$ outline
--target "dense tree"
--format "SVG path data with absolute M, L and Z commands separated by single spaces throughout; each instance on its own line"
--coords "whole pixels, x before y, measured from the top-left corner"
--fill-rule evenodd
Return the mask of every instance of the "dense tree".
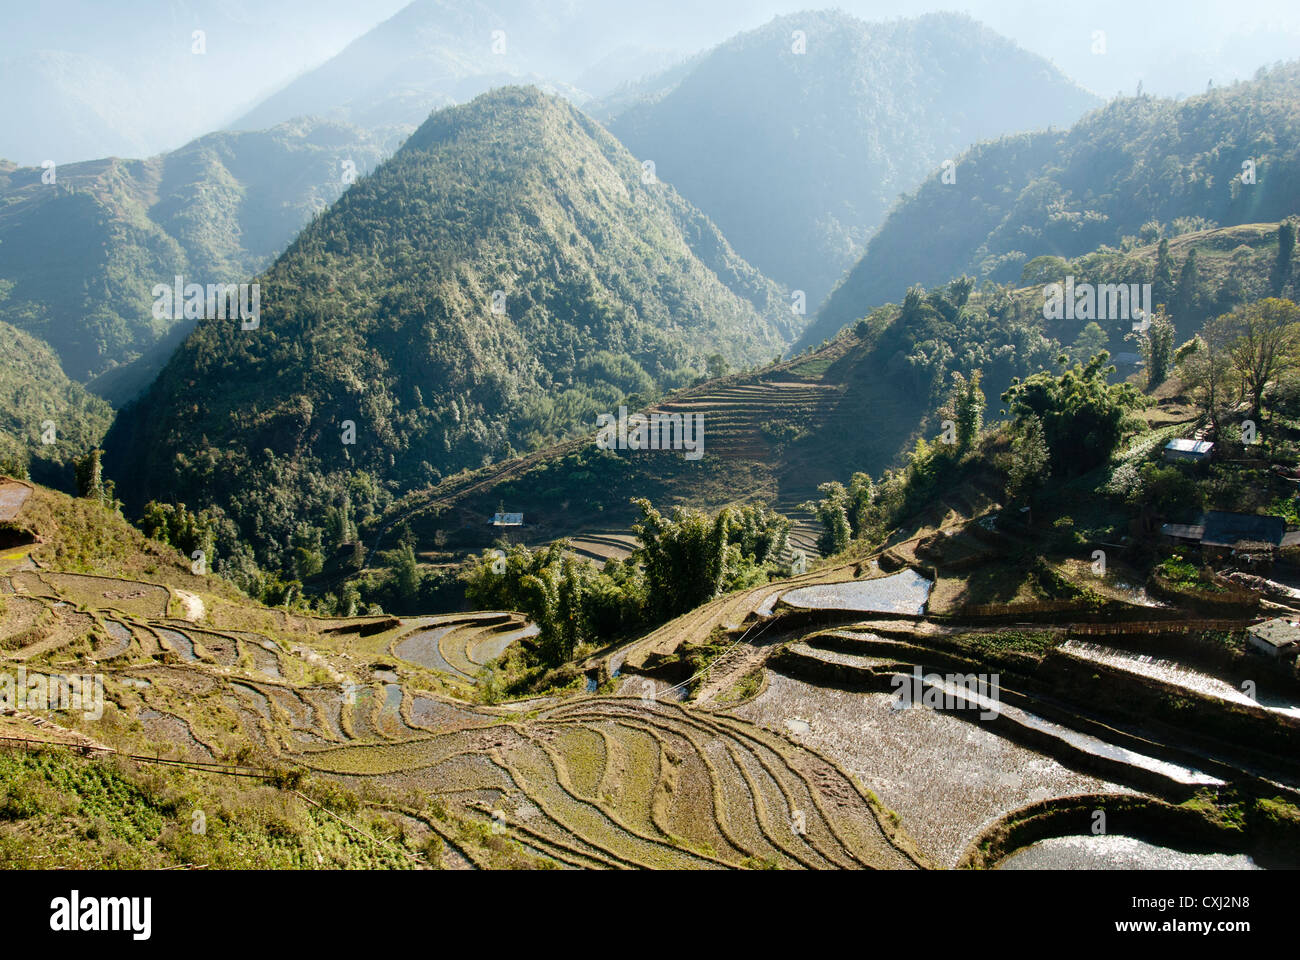
M 83 498 L 95 500 L 103 505 L 107 499 L 101 464 L 102 450 L 94 449 L 74 461 L 74 466 L 78 495 Z
M 214 546 L 216 535 L 216 523 L 208 511 L 191 511 L 184 503 L 175 505 L 150 502 L 144 509 L 139 525 L 145 535 L 173 546 L 188 558 L 196 551 L 203 551 L 208 569 L 215 569 Z
M 395 584 L 398 597 L 402 600 L 409 602 L 418 596 L 421 578 L 417 559 L 410 544 L 403 544 L 394 551 L 390 567 L 390 572 Z
M 1272 274 L 1273 292 L 1275 296 L 1282 297 L 1285 293 L 1291 277 L 1293 258 L 1296 240 L 1295 222 L 1288 220 L 1283 222 L 1279 225 L 1278 236 L 1278 251 Z
M 1155 316 L 1150 318 L 1144 330 L 1130 334 L 1130 338 L 1136 341 L 1146 367 L 1148 389 L 1154 389 L 1166 380 L 1173 361 L 1175 332 L 1174 324 L 1162 306 L 1156 308 Z
M 1106 333 L 1096 321 L 1090 321 L 1079 334 L 1067 352 L 1071 361 L 1080 364 L 1086 363 L 1094 356 L 1105 350 L 1108 342 L 1108 337 Z
M 1242 393 L 1249 405 L 1248 418 L 1258 423 L 1262 414 L 1265 391 L 1283 369 L 1300 361 L 1300 307 L 1288 300 L 1269 298 L 1242 307 L 1218 321 L 1224 326 L 1221 335 L 1226 344 L 1233 368 L 1240 380 Z
M 694 608 L 712 599 L 721 592 L 726 571 L 726 556 L 728 517 L 726 510 L 713 519 L 703 512 L 674 507 L 670 517 L 663 517 L 647 500 L 636 500 L 641 516 L 632 527 L 642 545 L 638 553 L 644 567 L 650 609 L 657 619 L 666 619 Z
M 1045 484 L 1051 473 L 1051 458 L 1046 439 L 1042 421 L 1037 415 L 1029 414 L 1016 423 L 1014 428 L 1009 459 L 1007 466 L 1007 495 L 1012 502 L 1026 502 L 1032 509 L 1037 493 Z
M 1177 286 L 1172 305 L 1173 315 L 1183 321 L 1198 313 L 1202 308 L 1203 295 L 1196 250 L 1194 246 L 1185 259 L 1180 272 Z
M 850 498 L 842 483 L 834 481 L 822 484 L 817 489 L 822 498 L 801 505 L 801 509 L 809 510 L 816 514 L 824 530 L 818 535 L 818 550 L 824 556 L 832 556 L 845 550 L 851 541 L 853 530 L 849 516 Z
M 1108 365 L 1109 355 L 1104 352 L 1082 366 L 1067 367 L 1059 376 L 1044 372 L 1015 383 L 1002 397 L 1018 422 L 1033 416 L 1039 418 L 1055 472 L 1063 476 L 1081 473 L 1106 462 L 1118 445 L 1123 434 L 1126 413 L 1143 402 L 1140 392 L 1128 384 L 1108 384 L 1108 375 L 1115 369 Z
M 1176 293 L 1176 285 L 1173 260 L 1169 250 L 1169 242 L 1168 238 L 1162 238 L 1159 243 L 1156 262 L 1152 279 L 1154 305 L 1166 305 L 1172 304 Z
M 950 401 L 954 417 L 958 450 L 964 451 L 968 450 L 979 434 L 983 426 L 983 416 L 987 401 L 980 387 L 983 371 L 975 369 L 968 380 L 958 370 L 953 373 L 954 386 Z

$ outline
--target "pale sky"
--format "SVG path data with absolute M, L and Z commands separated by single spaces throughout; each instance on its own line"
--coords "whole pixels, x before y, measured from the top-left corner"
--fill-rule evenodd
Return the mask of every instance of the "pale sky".
M 201 134 L 221 128 L 294 77 L 322 63 L 354 39 L 404 7 L 403 0 L 0 0 L 0 78 L 10 95 L 0 109 L 0 154 L 29 164 L 49 155 L 65 161 L 108 155 L 142 155 L 176 147 Z M 1100 96 L 1134 92 L 1140 81 L 1148 93 L 1171 96 L 1202 92 L 1211 79 L 1218 85 L 1251 77 L 1260 66 L 1300 56 L 1300 3 L 1290 0 L 1114 0 L 1066 4 L 1041 0 L 846 0 L 822 5 L 813 0 L 551 0 L 552 7 L 589 5 L 599 12 L 588 21 L 608 22 L 608 49 L 592 59 L 630 43 L 687 55 L 766 22 L 775 14 L 835 5 L 869 21 L 958 9 L 1056 64 L 1069 77 Z M 191 32 L 204 29 L 209 54 L 197 70 L 189 49 Z M 83 128 L 62 144 L 93 156 L 58 156 L 61 124 Z M 96 114 L 97 127 L 80 120 L 87 108 Z

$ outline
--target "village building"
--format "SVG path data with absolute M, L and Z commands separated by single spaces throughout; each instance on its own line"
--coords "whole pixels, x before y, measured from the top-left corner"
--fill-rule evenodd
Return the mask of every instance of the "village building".
M 1268 656 L 1279 659 L 1294 659 L 1300 652 L 1300 624 L 1293 620 L 1275 619 L 1248 628 L 1247 638 L 1251 648 Z
M 1214 444 L 1204 440 L 1184 439 L 1180 438 L 1172 440 L 1164 447 L 1163 458 L 1165 462 L 1185 462 L 1202 463 L 1212 459 Z
M 1224 511 L 1212 511 L 1206 514 L 1201 524 L 1163 524 L 1161 534 L 1187 546 L 1200 546 L 1203 561 L 1213 564 L 1230 564 L 1238 568 L 1264 573 L 1271 571 L 1280 548 L 1289 541 L 1284 518 L 1276 516 L 1248 514 Z

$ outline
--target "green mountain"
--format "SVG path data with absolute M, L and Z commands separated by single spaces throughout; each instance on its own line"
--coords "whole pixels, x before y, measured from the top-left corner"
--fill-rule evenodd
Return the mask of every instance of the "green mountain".
M 945 184 L 939 171 L 894 210 L 855 267 L 806 331 L 800 346 L 818 343 L 879 304 L 900 298 L 910 284 L 936 285 L 962 274 L 1005 283 L 1018 283 L 1028 261 L 1040 256 L 1075 257 L 1104 245 L 1121 246 L 1126 238 L 1164 230 L 1172 234 L 1208 226 L 1277 221 L 1300 211 L 1300 62 L 1263 72 L 1255 79 L 1180 101 L 1144 97 L 1115 99 L 1068 130 L 1020 135 L 978 145 L 956 162 L 956 184 Z
M 239 282 L 265 266 L 309 219 L 343 193 L 348 161 L 360 175 L 374 166 L 392 144 L 377 136 L 340 124 L 304 120 L 256 133 L 208 135 L 172 153 L 145 160 L 110 159 L 57 166 L 50 184 L 43 169 L 0 164 L 0 282 L 10 286 L 9 298 L 0 305 L 0 319 L 47 341 L 55 349 L 68 376 L 82 382 L 114 371 L 95 391 L 120 402 L 144 386 L 166 359 L 157 346 L 174 322 L 154 317 L 152 287 L 181 275 L 197 283 Z M 135 369 L 122 368 L 145 357 Z
M 824 482 L 847 481 L 855 471 L 866 471 L 879 482 L 887 470 L 903 468 L 918 439 L 940 435 L 956 372 L 968 377 L 979 368 L 990 422 L 999 418 L 999 398 L 1013 379 L 1055 367 L 1061 352 L 1079 359 L 1106 348 L 1117 362 L 1120 375 L 1145 385 L 1130 338 L 1131 322 L 1109 322 L 1081 338 L 1086 322 L 1044 320 L 1042 285 L 972 293 L 959 284 L 876 308 L 867 318 L 812 351 L 768 367 L 690 387 L 645 411 L 703 415 L 703 457 L 692 463 L 677 452 L 599 450 L 591 433 L 514 460 L 463 474 L 398 499 L 361 530 L 368 546 L 391 547 L 408 529 L 422 552 L 475 551 L 492 545 L 501 532 L 487 523 L 499 507 L 526 515 L 528 544 L 564 538 L 598 548 L 628 534 L 637 515 L 632 498 L 713 510 L 738 502 L 763 501 L 799 520 L 791 541 L 809 550 L 809 518 L 798 509 Z M 1300 270 L 1293 259 L 1284 276 L 1277 271 L 1279 223 L 1195 231 L 1170 240 L 1164 253 L 1173 269 L 1181 339 L 1194 333 L 1204 319 L 1281 292 L 1293 297 L 1300 291 Z M 1151 244 L 1124 251 L 1104 249 L 1052 264 L 1044 283 L 1072 274 L 1082 283 L 1150 283 L 1162 260 L 1161 245 Z
M 379 503 L 387 490 L 431 481 L 561 436 L 631 397 L 646 398 L 700 378 L 704 370 L 771 359 L 799 333 L 781 290 L 736 256 L 713 224 L 661 182 L 644 182 L 642 166 L 596 123 L 563 101 L 526 88 L 506 88 L 434 115 L 393 158 L 354 186 L 331 210 L 313 222 L 260 280 L 261 320 L 257 331 L 228 320 L 203 321 L 140 401 L 122 411 L 109 438 L 106 467 L 134 508 L 151 498 L 222 507 L 266 556 L 278 562 L 294 528 L 344 504 Z M 355 444 L 345 443 L 348 421 L 355 425 Z
M 72 461 L 99 445 L 112 420 L 112 411 L 108 404 L 65 376 L 53 351 L 43 341 L 0 321 L 0 472 L 28 473 L 38 482 L 67 488 L 72 482 Z
M 1054 66 L 962 15 L 946 14 L 872 24 L 838 12 L 807 12 L 780 18 L 717 47 L 684 74 L 680 67 L 666 77 L 670 89 L 646 81 L 644 101 L 622 111 L 606 125 L 637 157 L 655 162 L 658 174 L 714 219 L 741 255 L 771 277 L 807 294 L 809 311 L 815 309 L 858 257 L 900 193 L 916 186 L 929 171 L 978 141 L 1009 132 L 1072 123 L 1099 101 L 1064 77 Z M 597 104 L 591 109 L 601 117 L 611 108 Z

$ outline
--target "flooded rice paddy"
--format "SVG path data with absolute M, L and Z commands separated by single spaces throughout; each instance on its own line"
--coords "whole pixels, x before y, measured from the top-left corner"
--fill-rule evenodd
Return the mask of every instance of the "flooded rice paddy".
M 1135 793 L 1130 788 L 1074 771 L 1052 759 L 1011 742 L 982 727 L 945 713 L 926 709 L 895 710 L 896 696 L 890 693 L 857 693 L 814 686 L 773 672 L 767 690 L 756 699 L 731 711 L 737 716 L 781 732 L 835 759 L 902 818 L 902 826 L 929 857 L 942 866 L 954 866 L 972 839 L 990 822 L 1031 802 L 1084 793 Z
M 999 864 L 997 869 L 1016 870 L 1252 870 L 1261 869 L 1249 856 L 1242 854 L 1190 853 L 1150 844 L 1134 838 L 1115 835 L 1083 835 L 1052 838 L 1039 841 L 1014 853 Z
M 164 646 L 174 652 L 187 662 L 193 662 L 198 660 L 193 643 L 189 637 L 178 631 L 155 627 L 156 632 L 162 641 Z
M 104 644 L 96 653 L 96 657 L 100 659 L 108 659 L 120 656 L 127 652 L 131 644 L 132 636 L 128 628 L 122 623 L 112 620 L 105 620 L 103 625 L 111 638 L 110 642 Z
M 1228 681 L 1172 660 L 1123 650 L 1095 643 L 1070 640 L 1060 649 L 1078 657 L 1158 680 L 1208 696 L 1239 704 L 1253 705 L 1300 718 L 1300 698 L 1287 699 L 1260 694 L 1254 699 Z
M 538 636 L 540 632 L 540 627 L 534 624 L 517 630 L 508 632 L 477 643 L 470 648 L 469 655 L 473 662 L 486 665 L 500 657 L 510 645 L 521 639 Z
M 450 624 L 431 629 L 418 631 L 400 641 L 394 649 L 395 654 L 400 658 L 432 670 L 469 679 L 473 679 L 447 662 L 441 653 L 438 644 L 441 638 L 461 626 L 460 624 Z
M 913 570 L 909 569 L 889 577 L 801 587 L 783 594 L 781 601 L 791 606 L 808 609 L 834 609 L 850 611 L 922 615 L 933 585 L 932 581 Z

